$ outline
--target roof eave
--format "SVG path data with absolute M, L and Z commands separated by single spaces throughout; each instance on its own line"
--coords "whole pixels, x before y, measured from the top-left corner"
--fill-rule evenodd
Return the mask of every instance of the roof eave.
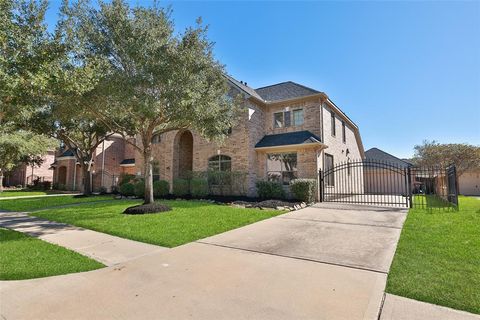
M 328 148 L 328 146 L 320 142 L 312 142 L 310 143 L 293 144 L 287 145 L 270 146 L 262 147 L 257 147 L 253 148 L 257 151 L 280 150 L 278 149 L 290 149 L 295 150 L 293 149 L 311 148 L 318 147 L 319 149 L 323 149 Z

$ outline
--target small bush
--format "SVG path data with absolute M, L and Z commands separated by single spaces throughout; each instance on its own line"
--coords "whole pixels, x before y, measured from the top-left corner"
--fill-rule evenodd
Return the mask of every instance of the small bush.
M 207 196 L 209 193 L 208 181 L 206 179 L 198 178 L 193 178 L 190 182 L 190 192 L 193 197 L 199 198 Z
M 124 214 L 139 214 L 156 213 L 168 211 L 172 210 L 169 206 L 159 203 L 154 202 L 154 203 L 139 205 L 130 207 L 126 209 L 125 208 Z
M 55 190 L 59 190 L 62 191 L 66 190 L 66 186 L 63 184 L 56 184 L 56 188 L 54 187 Z
M 139 179 L 141 180 L 136 181 L 134 185 L 134 193 L 136 197 L 143 198 L 145 195 L 145 182 L 143 179 Z
M 159 198 L 166 197 L 169 193 L 170 188 L 169 183 L 168 181 L 164 180 L 158 180 L 160 181 L 155 181 L 153 184 L 153 188 L 154 196 L 155 198 Z
M 120 193 L 124 196 L 134 196 L 135 194 L 135 186 L 131 183 L 125 183 L 120 186 Z
M 290 189 L 294 197 L 299 200 L 304 202 L 309 203 L 313 202 L 315 198 L 315 192 L 317 181 L 314 179 L 295 179 L 290 182 Z
M 103 186 L 100 186 L 98 189 L 99 194 L 103 195 L 106 194 L 107 194 L 107 188 Z
M 269 181 L 257 181 L 256 185 L 259 198 L 266 199 L 284 199 L 285 197 L 285 192 L 282 185 L 280 183 Z
M 184 179 L 174 179 L 173 182 L 173 194 L 176 196 L 184 196 L 188 194 L 189 194 L 189 184 L 188 180 Z
M 40 184 L 42 185 L 42 189 L 45 190 L 50 190 L 52 187 L 52 182 L 50 181 L 44 181 Z
M 129 174 L 123 174 L 123 172 L 120 176 L 118 185 L 121 186 L 124 184 L 132 182 L 135 178 L 135 175 Z
M 119 187 L 117 186 L 112 186 L 111 189 L 111 193 L 114 194 L 118 194 L 119 192 Z

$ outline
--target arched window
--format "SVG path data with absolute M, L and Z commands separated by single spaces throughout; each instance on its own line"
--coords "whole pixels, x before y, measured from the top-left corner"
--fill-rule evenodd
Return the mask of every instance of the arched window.
M 231 157 L 224 155 L 218 155 L 210 158 L 208 162 L 208 166 L 209 170 L 216 171 L 231 171 Z

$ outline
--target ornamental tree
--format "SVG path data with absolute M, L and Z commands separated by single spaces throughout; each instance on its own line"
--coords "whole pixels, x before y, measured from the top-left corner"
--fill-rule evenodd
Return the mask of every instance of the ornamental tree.
M 415 151 L 413 160 L 417 165 L 430 166 L 434 166 L 438 165 L 445 166 L 455 164 L 458 176 L 460 176 L 467 171 L 473 169 L 480 169 L 480 146 L 471 145 L 466 143 L 446 144 L 442 144 L 435 141 L 429 141 L 425 140 L 422 145 L 416 145 L 414 148 Z
M 3 182 L 4 174 L 12 169 L 21 163 L 29 163 L 27 164 L 37 163 L 38 157 L 44 154 L 55 145 L 55 141 L 44 136 L 25 131 L 18 130 L 8 132 L 0 131 L 0 192 L 3 192 Z
M 156 2 L 149 7 L 130 7 L 125 1 L 114 0 L 109 3 L 100 3 L 100 9 L 91 8 L 74 13 L 80 23 L 76 24 L 75 34 L 85 38 L 89 52 L 87 59 L 95 57 L 109 63 L 108 73 L 101 79 L 98 96 L 101 101 L 91 107 L 91 111 L 107 125 L 112 132 L 120 133 L 125 138 L 136 137 L 138 142 L 133 145 L 143 158 L 145 185 L 145 204 L 153 202 L 152 155 L 152 136 L 174 130 L 193 129 L 208 139 L 221 139 L 232 125 L 235 117 L 236 103 L 227 96 L 228 88 L 224 74 L 224 68 L 213 56 L 213 44 L 207 39 L 207 28 L 203 27 L 199 19 L 195 27 L 188 28 L 180 35 L 175 34 L 169 10 L 160 7 Z

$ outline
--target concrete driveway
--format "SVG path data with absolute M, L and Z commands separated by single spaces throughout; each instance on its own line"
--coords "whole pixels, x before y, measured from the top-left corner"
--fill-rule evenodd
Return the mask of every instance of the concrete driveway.
M 104 269 L 83 273 L 32 280 L 0 282 L 0 314 L 6 319 L 250 319 L 377 319 L 382 301 L 386 277 L 406 211 L 360 207 L 359 208 L 335 207 L 310 207 L 169 250 L 154 253 Z

